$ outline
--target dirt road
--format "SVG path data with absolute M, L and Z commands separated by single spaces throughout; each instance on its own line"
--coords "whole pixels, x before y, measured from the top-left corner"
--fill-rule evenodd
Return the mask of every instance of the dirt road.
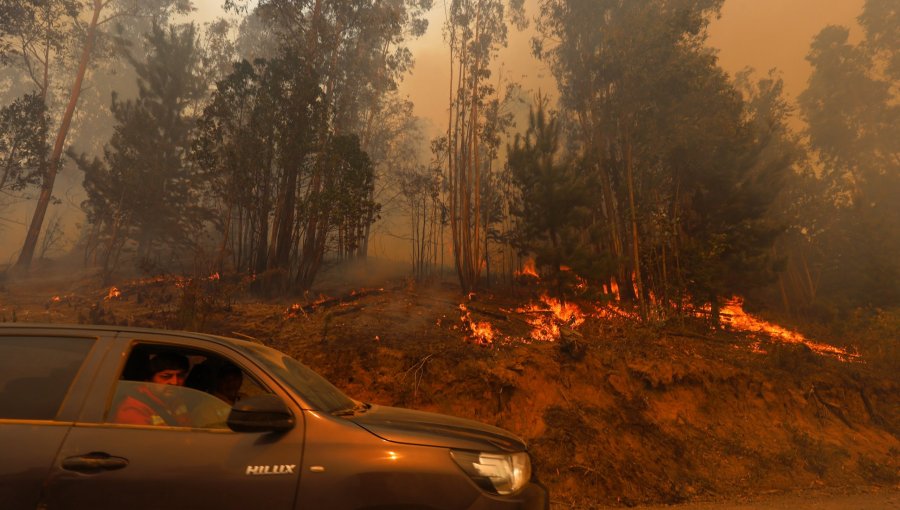
M 900 510 L 900 488 L 893 488 L 864 494 L 842 495 L 808 494 L 774 496 L 758 498 L 742 502 L 695 503 L 682 505 L 666 506 L 648 506 L 634 507 L 635 510 Z M 562 509 L 566 506 L 554 506 L 554 509 Z M 607 510 L 613 510 L 612 506 Z

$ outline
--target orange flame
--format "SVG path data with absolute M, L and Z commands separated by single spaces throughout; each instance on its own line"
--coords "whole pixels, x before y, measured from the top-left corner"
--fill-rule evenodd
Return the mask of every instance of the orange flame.
M 544 294 L 541 298 L 543 305 L 531 304 L 516 310 L 521 313 L 535 314 L 526 320 L 533 328 L 530 337 L 535 340 L 552 342 L 558 340 L 561 334 L 560 323 L 573 328 L 577 327 L 584 323 L 585 317 L 579 307 L 573 303 L 566 303 Z
M 294 318 L 300 315 L 306 316 L 306 312 L 303 309 L 304 305 L 299 303 L 295 303 L 289 306 L 285 311 L 283 315 L 287 318 Z
M 616 301 L 620 301 L 620 290 L 617 282 L 615 278 L 611 278 L 609 292 L 606 292 L 606 289 L 604 285 L 604 290 L 607 294 L 612 296 Z
M 61 301 L 61 297 L 57 295 L 58 296 L 53 296 L 50 301 L 56 303 L 60 302 Z
M 528 258 L 525 262 L 521 271 L 516 271 L 516 276 L 529 276 L 538 279 L 540 278 L 537 272 L 535 264 L 535 260 L 532 258 Z
M 461 320 L 464 324 L 468 326 L 470 336 L 475 343 L 481 345 L 490 345 L 498 335 L 494 328 L 489 322 L 483 321 L 479 322 L 472 319 L 471 313 L 464 304 L 459 304 L 459 310 L 463 313 Z
M 746 313 L 743 309 L 743 299 L 735 296 L 721 309 L 721 318 L 724 323 L 733 329 L 751 333 L 759 333 L 764 334 L 777 342 L 803 344 L 815 353 L 833 357 L 841 361 L 847 362 L 859 360 L 859 355 L 834 346 L 815 342 L 808 339 L 802 334 L 758 318 Z M 763 352 L 758 343 L 751 347 L 754 352 Z
M 106 300 L 110 300 L 118 298 L 122 295 L 120 291 L 117 287 L 111 287 L 109 290 L 108 294 L 105 299 Z

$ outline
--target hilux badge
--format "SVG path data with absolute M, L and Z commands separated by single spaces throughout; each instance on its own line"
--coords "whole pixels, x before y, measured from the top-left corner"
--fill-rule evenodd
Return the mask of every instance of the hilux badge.
M 257 466 L 248 465 L 246 468 L 246 475 L 276 475 L 293 474 L 295 471 L 296 465 L 255 465 Z

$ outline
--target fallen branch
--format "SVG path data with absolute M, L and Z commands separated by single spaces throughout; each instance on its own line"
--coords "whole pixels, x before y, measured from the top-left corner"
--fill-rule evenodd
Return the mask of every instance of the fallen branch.
M 339 305 L 356 301 L 364 297 L 381 294 L 385 292 L 384 289 L 369 289 L 356 292 L 356 291 L 341 297 L 329 298 L 296 308 L 295 310 L 299 310 L 305 312 L 311 312 L 317 309 L 325 309 L 334 307 Z
M 504 314 L 497 312 L 490 311 L 479 308 L 474 307 L 470 305 L 466 305 L 467 309 L 474 312 L 490 317 L 497 319 L 506 321 L 509 320 L 508 316 Z

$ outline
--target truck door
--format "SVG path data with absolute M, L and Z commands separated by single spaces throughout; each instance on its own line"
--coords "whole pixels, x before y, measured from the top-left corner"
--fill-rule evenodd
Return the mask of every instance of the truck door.
M 123 339 L 122 360 L 111 369 L 105 366 L 91 392 L 91 400 L 66 438 L 55 463 L 43 504 L 48 509 L 83 508 L 116 510 L 258 508 L 285 510 L 293 508 L 299 479 L 304 432 L 303 415 L 274 381 L 238 353 L 220 345 L 195 339 L 173 339 L 164 335 L 143 335 L 138 339 Z M 275 393 L 294 410 L 296 425 L 288 432 L 240 433 L 231 431 L 223 423 L 231 406 L 227 398 L 214 391 L 224 367 L 239 367 L 241 382 L 234 398 L 260 393 Z M 187 358 L 190 366 L 186 384 L 167 389 L 166 403 L 177 402 L 177 410 L 159 409 L 160 403 L 146 398 L 156 390 L 148 387 L 146 365 L 165 352 Z M 136 423 L 134 417 L 145 411 L 154 418 L 147 423 Z
M 99 343 L 97 338 L 72 338 L 23 330 L 22 334 L 0 331 L 0 459 L 0 508 L 7 510 L 34 510 L 39 500 L 42 488 L 58 450 L 83 400 L 91 375 L 96 368 L 96 363 L 86 362 L 92 349 Z

